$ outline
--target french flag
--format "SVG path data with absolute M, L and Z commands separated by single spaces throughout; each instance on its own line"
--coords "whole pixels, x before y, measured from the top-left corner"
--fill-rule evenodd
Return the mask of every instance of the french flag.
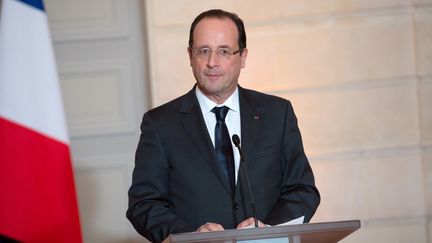
M 0 242 L 59 243 L 77 243 L 82 242 L 77 203 L 67 131 L 61 95 L 46 14 L 42 0 L 2 0 L 0 19 Z

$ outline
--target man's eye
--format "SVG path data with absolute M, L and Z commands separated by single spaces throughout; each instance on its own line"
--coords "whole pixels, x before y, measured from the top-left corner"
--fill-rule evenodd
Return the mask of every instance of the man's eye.
M 222 55 L 229 55 L 230 53 L 231 52 L 227 49 L 219 49 L 219 53 Z
M 211 51 L 208 49 L 202 49 L 198 51 L 200 52 L 198 53 L 205 55 L 209 54 Z

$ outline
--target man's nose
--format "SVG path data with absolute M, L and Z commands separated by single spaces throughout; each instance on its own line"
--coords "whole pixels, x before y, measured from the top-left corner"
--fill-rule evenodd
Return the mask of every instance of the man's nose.
M 217 66 L 218 62 L 218 56 L 216 52 L 210 52 L 210 53 L 207 60 L 207 66 L 209 67 L 213 67 Z

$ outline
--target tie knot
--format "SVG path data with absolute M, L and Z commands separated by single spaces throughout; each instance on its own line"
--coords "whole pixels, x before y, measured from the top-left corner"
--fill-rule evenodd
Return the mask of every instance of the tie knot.
M 230 109 L 226 106 L 221 106 L 223 107 L 215 107 L 211 110 L 214 114 L 215 113 L 217 121 L 225 121 L 225 118 L 229 110 Z

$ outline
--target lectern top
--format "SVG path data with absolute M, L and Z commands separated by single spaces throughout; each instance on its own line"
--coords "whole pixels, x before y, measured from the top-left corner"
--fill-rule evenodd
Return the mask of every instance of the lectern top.
M 262 228 L 240 229 L 239 230 L 235 229 L 215 232 L 195 233 L 184 233 L 171 235 L 164 240 L 163 243 L 190 243 L 194 242 L 221 243 L 234 243 L 238 241 L 260 239 L 282 238 L 284 237 L 288 238 L 290 242 L 301 243 L 334 243 L 338 242 L 361 227 L 360 220 L 350 220 L 346 221 L 326 222 L 302 224 L 286 226 L 277 226 Z

